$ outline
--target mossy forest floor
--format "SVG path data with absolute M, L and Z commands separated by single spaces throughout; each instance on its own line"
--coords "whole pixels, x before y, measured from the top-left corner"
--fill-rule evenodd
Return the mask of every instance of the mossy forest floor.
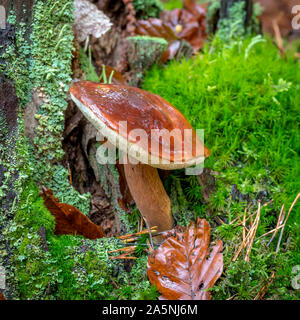
M 254 37 L 241 42 L 237 41 L 228 46 L 223 46 L 217 39 L 201 54 L 188 61 L 173 62 L 165 69 L 153 68 L 146 77 L 143 88 L 160 95 L 173 104 L 183 113 L 195 128 L 204 129 L 205 142 L 212 154 L 205 162 L 205 166 L 216 172 L 217 188 L 207 204 L 203 204 L 202 196 L 194 177 L 188 177 L 179 172 L 175 174 L 181 185 L 186 201 L 182 203 L 197 216 L 208 219 L 214 225 L 214 217 L 219 216 L 225 223 L 215 228 L 213 235 L 223 240 L 225 246 L 224 255 L 225 271 L 221 279 L 213 290 L 215 299 L 227 299 L 233 296 L 237 299 L 253 299 L 262 284 L 270 278 L 272 271 L 276 271 L 275 279 L 268 289 L 267 299 L 299 299 L 300 292 L 292 288 L 291 283 L 294 276 L 291 269 L 300 263 L 300 208 L 299 204 L 294 207 L 283 235 L 280 252 L 276 253 L 278 237 L 267 247 L 271 236 L 259 237 L 275 227 L 282 204 L 287 211 L 300 190 L 300 160 L 299 156 L 300 146 L 300 72 L 299 63 L 291 56 L 283 59 L 271 41 L 267 39 L 254 45 Z M 244 262 L 242 256 L 235 262 L 231 262 L 241 240 L 242 226 L 238 226 L 237 214 L 242 221 L 246 206 L 250 214 L 257 210 L 259 199 L 263 203 L 273 201 L 262 209 L 262 216 L 252 251 L 250 262 Z
M 213 299 L 254 299 L 263 287 L 267 288 L 264 299 L 300 299 L 300 291 L 294 281 L 298 276 L 294 271 L 300 264 L 300 201 L 294 206 L 284 231 L 279 250 L 277 245 L 280 234 L 268 245 L 271 235 L 263 236 L 266 232 L 275 228 L 280 210 L 284 203 L 287 212 L 300 190 L 300 72 L 299 63 L 290 52 L 283 58 L 270 39 L 259 37 L 232 41 L 228 45 L 216 37 L 198 54 L 189 60 L 173 61 L 163 67 L 156 66 L 147 72 L 142 88 L 160 95 L 179 109 L 196 129 L 204 129 L 205 143 L 212 153 L 205 163 L 205 167 L 211 169 L 216 179 L 216 185 L 209 199 L 203 199 L 201 188 L 195 176 L 186 176 L 183 170 L 174 171 L 165 181 L 165 187 L 172 200 L 172 212 L 177 224 L 188 225 L 191 220 L 199 217 L 208 220 L 212 228 L 212 240 L 221 239 L 224 244 L 224 272 L 212 291 Z M 44 206 L 34 179 L 37 174 L 30 149 L 22 133 L 23 127 L 20 119 L 20 139 L 16 146 L 18 164 L 13 169 L 19 171 L 18 189 L 20 194 L 13 221 L 8 223 L 3 214 L 0 218 L 0 226 L 4 237 L 9 240 L 11 248 L 11 266 L 7 280 L 12 289 L 10 299 L 155 299 L 160 295 L 147 279 L 147 254 L 141 250 L 145 244 L 145 238 L 138 251 L 138 259 L 130 263 L 119 260 L 110 260 L 108 251 L 119 248 L 123 245 L 115 238 L 88 240 L 81 237 L 68 235 L 58 236 L 54 234 L 55 220 Z M 262 207 L 260 220 L 249 261 L 245 261 L 245 251 L 241 252 L 236 262 L 232 260 L 243 238 L 243 229 L 237 217 L 242 220 L 246 208 L 248 217 L 257 212 L 259 201 L 267 206 Z M 140 216 L 138 209 L 127 218 L 130 225 L 137 226 Z M 48 85 L 54 90 L 61 80 L 49 76 Z M 80 202 L 84 208 L 89 206 L 90 197 L 81 196 Z M 45 75 L 43 68 L 39 68 L 38 79 L 43 83 Z M 51 0 L 44 4 L 40 3 L 35 10 L 51 6 Z M 61 56 L 71 62 L 71 55 L 69 51 Z M 68 182 L 65 172 L 59 182 Z M 62 30 L 49 25 L 58 34 Z M 57 72 L 66 67 L 57 64 Z M 0 254 L 1 259 L 7 254 L 4 249 Z M 61 93 L 60 99 L 64 99 L 66 93 Z M 35 54 L 34 59 L 41 59 Z

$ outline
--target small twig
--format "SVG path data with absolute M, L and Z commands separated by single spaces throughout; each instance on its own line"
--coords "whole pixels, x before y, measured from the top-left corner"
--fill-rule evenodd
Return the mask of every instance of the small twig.
M 147 228 L 148 230 L 150 241 L 151 246 L 154 251 L 154 246 L 152 236 L 152 231 L 145 217 L 143 217 Z
M 250 228 L 251 228 L 253 224 L 253 219 L 251 214 L 250 219 Z
M 254 213 L 250 215 L 250 216 L 246 218 L 244 225 L 247 224 L 245 223 L 257 213 L 255 211 Z M 263 205 L 261 206 L 265 207 L 274 201 L 273 200 L 272 198 L 271 200 L 267 202 Z M 236 218 L 229 223 L 232 224 L 238 220 L 238 217 Z M 247 213 L 247 207 L 245 207 L 245 213 Z M 252 222 L 251 223 L 252 225 Z
M 140 224 L 140 233 L 143 229 L 143 220 L 144 222 L 143 217 L 141 217 Z
M 123 256 L 119 256 L 117 257 L 110 257 L 111 260 L 114 260 L 121 259 L 119 260 L 124 259 L 125 260 L 126 259 L 131 260 L 138 259 L 136 257 L 130 256 L 131 257 Z
M 282 56 L 285 57 L 285 50 L 283 45 L 283 41 L 281 36 L 280 29 L 276 20 L 272 20 L 272 25 L 275 35 L 276 43 L 279 50 Z
M 256 218 L 253 224 L 253 229 L 252 227 L 249 233 L 253 232 L 249 238 L 250 239 L 248 247 L 245 258 L 245 261 L 249 262 L 250 260 L 250 255 L 252 248 L 253 243 L 256 233 L 259 223 L 260 219 L 261 209 L 261 201 L 259 201 L 259 204 Z
M 150 244 L 149 240 L 147 238 L 146 242 L 148 247 L 149 252 L 152 253 L 154 251 Z
M 250 235 L 250 232 L 249 232 L 246 237 L 241 244 L 238 249 L 232 260 L 232 262 L 236 261 L 236 260 L 238 257 L 241 251 L 246 245 L 246 243 Z
M 259 292 L 255 297 L 254 300 L 258 300 L 259 298 L 262 299 L 266 293 L 269 287 L 273 281 L 275 277 L 276 271 L 273 271 L 271 276 L 267 283 L 267 284 L 264 285 Z
M 111 260 L 124 259 L 136 259 L 138 258 L 131 256 L 127 256 L 133 253 L 131 252 L 127 252 L 129 253 L 125 253 L 118 256 L 110 257 Z
M 284 219 L 285 214 L 284 211 L 284 204 L 283 204 L 277 221 L 276 228 L 274 229 L 277 229 L 273 235 L 272 236 L 267 245 L 268 246 L 269 246 L 275 237 L 279 229 L 279 226 L 281 226 Z
M 219 223 L 224 224 L 226 223 L 219 217 L 217 215 L 216 218 L 217 219 Z
M 245 221 L 246 222 L 253 217 L 256 213 L 255 211 L 254 213 L 247 217 Z M 234 218 L 236 219 L 232 220 L 230 224 L 232 224 L 238 220 L 238 218 Z M 249 223 L 252 224 L 252 223 L 253 222 Z
M 245 207 L 243 218 L 243 225 L 245 226 L 246 219 L 247 207 Z M 245 237 L 246 235 L 245 231 L 246 231 L 244 227 L 243 229 L 243 243 L 245 241 Z
M 117 237 L 119 239 L 123 240 L 137 236 L 144 234 L 149 233 L 149 230 L 147 229 L 145 229 L 141 231 L 136 233 L 130 234 L 125 235 Z M 151 228 L 151 233 L 155 233 L 156 232 L 156 228 L 158 227 L 154 226 L 152 227 Z
M 134 251 L 135 251 L 136 246 L 128 246 L 130 247 L 121 248 L 114 250 L 108 251 L 108 253 L 113 253 L 121 251 L 126 251 L 124 252 L 129 251 L 131 251 L 129 252 Z
M 72 185 L 72 174 L 69 163 L 67 161 L 67 165 L 69 174 L 69 180 L 71 187 Z
M 121 240 L 125 243 L 130 243 L 138 240 L 138 238 L 136 237 L 132 238 Z
M 276 253 L 279 251 L 280 245 L 284 230 L 285 227 L 290 214 L 294 206 L 298 200 L 300 196 L 300 194 L 299 192 L 292 204 L 289 210 L 283 225 L 283 227 L 281 231 L 279 239 L 277 244 Z
M 231 300 L 236 296 L 238 295 L 236 294 L 234 294 L 234 295 L 226 299 L 227 300 Z
M 111 275 L 110 277 L 111 281 L 115 289 L 118 289 L 118 285 L 116 283 L 113 279 Z
M 265 207 L 273 202 L 273 199 L 269 200 L 271 201 L 266 202 L 263 206 L 264 207 Z
M 247 230 L 247 232 L 249 232 L 248 228 L 245 226 L 245 222 L 242 222 L 239 216 L 238 215 L 237 211 L 235 211 L 235 213 L 240 223 L 240 225 L 242 225 L 245 230 L 243 231 Z
M 259 210 L 258 210 L 254 224 L 252 224 L 250 230 L 245 238 L 239 247 L 237 251 L 232 260 L 234 263 L 238 257 L 243 248 L 247 247 L 248 245 L 248 251 L 250 247 L 249 248 L 249 244 L 251 244 L 251 239 L 254 232 L 254 237 L 255 235 L 254 231 L 255 227 L 255 222 L 259 220 L 258 218 L 260 214 L 260 201 L 259 204 Z M 255 231 L 256 233 L 256 230 Z
M 255 240 L 257 240 L 265 236 L 273 233 L 273 232 L 277 233 L 278 231 L 279 230 L 283 228 L 283 225 L 280 226 L 275 228 L 270 231 L 269 231 L 266 233 L 262 235 Z M 269 246 L 269 243 L 268 244 Z

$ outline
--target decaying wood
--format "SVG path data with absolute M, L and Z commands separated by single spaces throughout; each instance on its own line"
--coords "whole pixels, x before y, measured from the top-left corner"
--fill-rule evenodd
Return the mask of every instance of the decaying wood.
M 126 37 L 131 35 L 134 18 L 133 14 L 134 12 L 130 1 L 126 1 L 126 6 L 124 1 L 118 1 L 102 0 L 100 1 L 94 1 L 95 5 L 106 15 L 108 16 L 113 25 L 111 29 L 99 39 L 91 37 L 90 41 L 93 57 L 99 64 L 103 64 L 111 66 L 123 73 L 128 70 L 127 57 L 127 48 Z M 130 27 L 127 23 L 130 22 Z
M 128 163 L 124 165 L 125 176 L 132 196 L 138 207 L 141 213 L 146 219 L 150 226 L 150 227 L 157 226 L 157 231 L 159 232 L 171 229 L 173 225 L 173 220 L 171 212 L 171 208 L 170 199 L 167 194 L 161 181 L 156 168 L 141 163 L 137 164 L 132 164 L 128 162 Z
M 201 192 L 205 203 L 209 203 L 209 199 L 212 194 L 216 189 L 216 180 L 215 175 L 219 174 L 218 173 L 213 171 L 212 170 L 208 168 L 204 168 L 202 173 L 199 175 L 197 177 L 198 182 L 201 187 Z
M 64 148 L 67 158 L 67 162 L 71 170 L 73 187 L 83 193 L 89 192 L 91 195 L 91 202 L 90 211 L 88 217 L 101 228 L 108 237 L 116 235 L 120 231 L 119 224 L 115 219 L 115 210 L 108 194 L 106 194 L 100 183 L 100 175 L 94 156 L 97 131 L 84 117 L 80 111 L 75 106 L 72 102 L 70 102 L 66 113 L 64 140 Z M 89 161 L 89 157 L 95 160 Z

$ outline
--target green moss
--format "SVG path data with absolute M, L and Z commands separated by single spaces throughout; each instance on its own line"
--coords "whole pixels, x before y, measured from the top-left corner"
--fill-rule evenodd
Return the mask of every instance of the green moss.
M 163 4 L 158 0 L 134 0 L 133 3 L 136 13 L 137 18 L 140 19 L 147 19 L 151 17 L 159 17 L 159 13 L 163 10 Z
M 144 74 L 145 70 L 149 69 L 154 63 L 159 62 L 162 54 L 166 49 L 168 44 L 166 40 L 157 37 L 141 36 L 136 36 L 134 37 L 128 37 L 127 39 L 128 63 L 131 69 L 132 77 L 130 85 L 139 86 Z
M 90 46 L 88 50 L 88 54 L 87 56 L 82 47 L 79 48 L 79 49 L 79 61 L 81 70 L 85 72 L 86 76 L 86 80 L 91 81 L 100 82 L 100 77 L 98 76 L 94 66 L 93 66 L 92 62 L 91 51 Z
M 129 53 L 129 62 L 132 68 L 135 70 L 143 71 L 151 66 L 158 59 L 168 46 L 168 42 L 162 38 L 146 36 L 136 36 L 132 37 L 127 37 L 127 41 L 130 46 L 130 49 L 132 49 L 134 54 Z
M 110 250 L 119 249 L 122 245 L 117 238 L 106 238 L 91 240 L 78 236 L 67 235 L 57 236 L 53 234 L 55 222 L 54 218 L 44 206 L 43 199 L 39 196 L 38 189 L 33 182 L 29 182 L 24 189 L 14 221 L 4 233 L 8 236 L 13 246 L 13 251 L 11 257 L 13 266 L 11 276 L 9 280 L 13 282 L 17 289 L 17 299 L 80 299 L 135 299 L 150 298 L 157 294 L 155 290 L 148 281 L 146 273 L 146 263 L 147 257 L 144 253 L 134 265 L 130 274 L 126 272 L 122 260 L 111 261 L 110 257 L 117 254 L 108 254 Z M 42 239 L 38 232 L 42 226 L 45 230 L 46 239 Z M 133 291 L 127 291 L 129 284 Z
M 16 46 L 9 47 L 4 55 L 7 62 L 6 75 L 14 81 L 18 97 L 22 106 L 30 101 L 30 93 L 33 88 L 39 88 L 46 96 L 46 100 L 39 106 L 35 117 L 38 122 L 34 144 L 27 143 L 30 154 L 29 158 L 35 168 L 32 172 L 34 180 L 40 184 L 44 184 L 51 188 L 60 201 L 64 201 L 76 206 L 83 212 L 87 214 L 89 212 L 90 200 L 90 194 L 80 195 L 68 182 L 69 171 L 60 164 L 64 156 L 62 145 L 64 126 L 64 113 L 67 107 L 67 97 L 68 85 L 71 80 L 71 63 L 73 47 L 73 34 L 71 25 L 73 21 L 73 9 L 71 0 L 53 2 L 51 1 L 36 1 L 33 10 L 33 18 L 32 31 L 29 44 L 25 39 L 25 24 L 21 22 L 16 28 Z M 15 23 L 13 12 L 9 19 L 10 23 Z
M 254 4 L 253 9 L 253 15 L 247 27 L 245 27 L 246 14 L 245 7 L 245 1 L 235 2 L 229 9 L 229 14 L 228 18 L 219 20 L 218 23 L 218 29 L 216 35 L 223 41 L 228 42 L 248 36 L 254 33 L 259 33 L 259 24 L 258 17 L 261 13 L 262 9 L 258 3 Z M 208 10 L 208 20 L 214 12 L 217 8 L 220 8 L 220 1 L 213 1 Z
M 14 219 L 4 233 L 8 236 L 13 249 L 11 257 L 13 267 L 10 281 L 12 281 L 17 288 L 17 296 L 22 299 L 40 299 L 44 297 L 44 289 L 55 280 L 55 266 L 52 262 L 49 252 L 43 250 L 43 240 L 37 233 L 40 227 L 45 228 L 46 232 L 53 232 L 55 222 L 53 217 L 44 206 L 41 197 L 39 199 L 38 190 L 33 182 L 28 182 L 24 188 L 19 200 L 19 205 Z
M 168 44 L 168 43 L 165 39 L 161 38 L 148 36 L 144 36 L 138 35 L 139 36 L 128 37 L 128 39 L 132 39 L 133 41 L 137 43 L 151 41 L 158 43 L 166 47 Z
M 165 11 L 166 10 L 172 10 L 178 8 L 180 9 L 183 8 L 183 2 L 180 0 L 168 0 L 163 3 Z
M 6 135 L 6 148 L 10 148 L 10 153 L 1 145 L 1 161 L 5 166 L 7 172 L 7 183 L 1 185 L 1 197 L 11 188 L 17 191 L 14 203 L 5 214 L 0 215 L 1 236 L 10 241 L 11 253 L 1 249 L 0 264 L 10 254 L 11 267 L 7 279 L 10 286 L 15 288 L 12 298 L 21 299 L 117 299 L 151 297 L 155 296 L 155 291 L 147 279 L 145 253 L 134 263 L 133 272 L 126 273 L 123 261 L 111 261 L 107 252 L 121 247 L 118 239 L 100 239 L 93 241 L 72 235 L 54 236 L 54 218 L 45 207 L 39 193 L 36 183 L 47 185 L 61 201 L 74 205 L 86 214 L 89 210 L 90 194 L 79 195 L 69 184 L 68 171 L 60 164 L 64 155 L 61 144 L 64 126 L 64 112 L 67 106 L 66 100 L 68 84 L 71 80 L 71 64 L 73 45 L 73 37 L 71 28 L 72 18 L 72 1 L 43 2 L 36 1 L 33 11 L 33 24 L 30 44 L 25 41 L 25 25 L 21 23 L 17 28 L 17 46 L 8 48 L 4 55 L 8 68 L 1 67 L 6 70 L 6 75 L 14 81 L 21 106 L 25 106 L 31 99 L 31 88 L 42 88 L 48 100 L 39 107 L 36 116 L 39 123 L 36 138 L 33 145 L 25 138 L 22 118 L 20 113 L 18 131 L 11 137 L 14 147 L 13 149 Z M 4 119 L 0 116 L 1 128 L 1 135 L 5 133 Z M 133 291 L 128 293 L 126 287 L 132 282 Z M 14 15 L 10 15 L 10 22 L 15 23 Z M 46 239 L 39 234 L 45 230 Z M 120 289 L 115 290 L 113 283 Z M 8 182 L 14 181 L 12 187 Z M 17 176 L 19 179 L 10 179 Z
M 22 108 L 30 101 L 32 85 L 28 80 L 29 76 L 29 68 L 31 49 L 29 44 L 26 39 L 26 32 L 25 23 L 20 22 L 17 27 L 15 31 L 15 43 L 8 45 L 1 57 L 4 62 L 0 66 L 0 71 L 4 73 L 7 77 L 14 80 L 15 90 L 19 100 L 19 104 Z M 14 26 L 16 22 L 16 17 L 14 12 L 10 12 L 8 17 L 7 22 Z
M 40 130 L 37 130 L 37 135 L 34 142 L 40 162 L 42 157 L 47 159 L 47 162 L 55 160 L 61 160 L 63 156 L 63 152 L 61 144 L 64 127 L 64 112 L 67 106 L 66 95 L 68 88 L 68 84 L 71 80 L 71 64 L 73 45 L 73 35 L 71 25 L 73 17 L 71 5 L 66 7 L 65 4 L 72 1 L 57 2 L 53 9 L 53 1 L 47 1 L 45 2 L 37 1 L 34 7 L 34 14 L 31 38 L 32 62 L 30 68 L 30 78 L 35 88 L 41 88 L 48 98 L 49 102 L 43 103 L 39 108 L 37 113 Z
M 300 72 L 296 61 L 288 55 L 286 60 L 282 59 L 277 49 L 269 40 L 262 42 L 255 38 L 242 41 L 232 42 L 227 46 L 217 40 L 213 41 L 211 48 L 205 48 L 204 53 L 188 61 L 172 62 L 164 69 L 154 67 L 146 76 L 143 88 L 161 96 L 177 107 L 187 118 L 194 128 L 205 129 L 205 142 L 212 154 L 204 164 L 217 172 L 217 188 L 206 205 L 202 200 L 199 187 L 195 186 L 190 177 L 178 174 L 183 193 L 188 202 L 188 207 L 194 210 L 197 216 L 204 217 L 215 226 L 214 216 L 207 216 L 208 211 L 220 216 L 227 224 L 236 218 L 236 212 L 242 215 L 247 202 L 249 212 L 254 213 L 257 208 L 259 198 L 265 201 L 273 199 L 272 206 L 264 208 L 257 237 L 276 226 L 277 219 L 282 203 L 288 208 L 300 190 L 300 180 L 294 178 L 300 175 L 299 142 L 299 110 L 300 92 L 299 88 Z M 300 239 L 299 227 L 300 207 L 298 202 L 294 208 L 284 233 L 282 247 L 286 247 L 289 238 L 288 253 L 279 252 L 274 259 L 274 252 L 278 239 L 278 235 L 269 249 L 265 248 L 260 241 L 255 242 L 251 256 L 251 263 L 246 266 L 247 272 L 257 272 L 261 269 L 266 271 L 267 276 L 263 277 L 256 276 L 257 284 L 246 281 L 248 286 L 253 285 L 256 289 L 242 287 L 242 292 L 238 289 L 242 284 L 241 272 L 235 276 L 228 290 L 217 295 L 218 298 L 227 298 L 237 293 L 236 299 L 256 296 L 257 289 L 275 268 L 281 275 L 269 292 L 269 298 L 277 296 L 281 298 L 294 297 L 298 294 L 295 290 L 290 294 L 288 286 L 293 276 L 289 271 L 290 267 L 300 263 L 298 252 Z M 241 243 L 242 230 L 234 226 L 226 225 L 221 227 L 218 233 L 224 241 L 226 266 L 230 270 L 238 270 L 235 264 L 229 264 L 237 248 L 233 243 Z M 240 195 L 234 198 L 233 185 L 239 190 Z M 229 274 L 225 272 L 224 281 Z M 273 257 L 267 259 L 268 254 Z M 226 283 L 221 281 L 220 286 Z

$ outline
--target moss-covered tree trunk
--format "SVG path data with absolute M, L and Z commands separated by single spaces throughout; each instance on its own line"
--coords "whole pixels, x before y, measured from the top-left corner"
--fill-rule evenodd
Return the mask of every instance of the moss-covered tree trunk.
M 245 22 L 245 27 L 246 29 L 249 25 L 252 17 L 253 11 L 253 0 L 221 0 L 220 15 L 220 19 L 226 19 L 230 18 L 230 8 L 232 8 L 236 3 L 240 2 L 244 2 L 244 9 L 246 13 L 245 15 L 245 19 L 244 24 Z
M 16 90 L 14 80 L 8 77 L 6 73 L 5 62 L 2 56 L 7 48 L 16 44 L 16 32 L 15 27 L 6 21 L 8 13 L 12 10 L 16 13 L 16 23 L 23 21 L 27 30 L 30 30 L 31 12 L 33 0 L 21 1 L 5 0 L 0 2 L 2 9 L 2 13 L 6 14 L 1 16 L 2 21 L 1 26 L 5 28 L 0 29 L 0 65 L 2 66 L 0 74 L 0 269 L 0 276 L 2 279 L 0 290 L 6 298 L 12 298 L 14 289 L 11 281 L 9 281 L 9 276 L 13 271 L 13 266 L 11 260 L 11 244 L 6 235 L 9 227 L 14 218 L 17 209 L 19 197 L 19 178 L 18 166 L 17 143 L 20 134 L 18 121 L 19 101 Z M 16 52 L 11 53 L 16 55 Z
M 231 39 L 237 37 L 243 37 L 249 30 L 252 32 L 256 32 L 257 30 L 255 19 L 253 19 L 253 0 L 221 0 L 210 3 L 208 11 L 207 18 L 208 33 L 213 34 L 218 32 L 220 36 L 223 40 L 227 39 Z

